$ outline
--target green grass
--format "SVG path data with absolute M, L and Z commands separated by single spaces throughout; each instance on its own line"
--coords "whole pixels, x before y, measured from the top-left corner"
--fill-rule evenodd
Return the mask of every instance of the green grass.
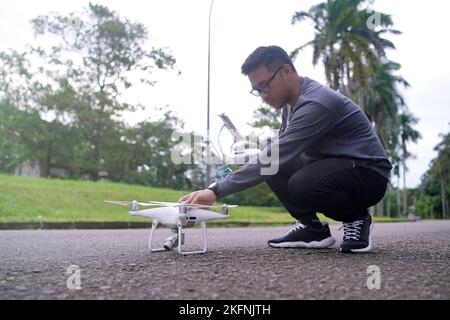
M 124 184 L 119 183 L 65 180 L 21 177 L 6 175 L 0 175 L 0 222 L 63 222 L 86 221 L 149 221 L 141 217 L 132 217 L 127 214 L 127 207 L 105 203 L 104 200 L 130 200 L 147 201 L 151 200 L 175 202 L 187 191 L 181 191 Z M 277 224 L 282 223 L 293 223 L 293 219 L 284 208 L 274 207 L 249 207 L 241 206 L 231 210 L 227 222 L 260 222 Z M 377 216 L 376 221 L 393 221 L 395 220 Z M 331 220 L 321 216 L 323 220 L 331 222 Z

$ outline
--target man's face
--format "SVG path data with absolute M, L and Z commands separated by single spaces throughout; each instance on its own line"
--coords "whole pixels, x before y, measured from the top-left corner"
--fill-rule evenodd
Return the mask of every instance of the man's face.
M 269 71 L 266 66 L 262 65 L 252 71 L 248 75 L 252 88 L 258 90 L 263 101 L 269 105 L 277 109 L 281 108 L 287 103 L 288 99 L 287 97 L 288 91 L 285 75 L 287 64 L 279 68 L 275 69 L 275 71 Z

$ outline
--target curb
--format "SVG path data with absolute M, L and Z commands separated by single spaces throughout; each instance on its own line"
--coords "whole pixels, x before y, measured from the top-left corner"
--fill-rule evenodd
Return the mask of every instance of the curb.
M 82 221 L 78 222 L 0 222 L 0 230 L 49 230 L 66 229 L 134 229 L 151 228 L 151 222 L 115 222 L 113 221 L 109 222 Z M 210 227 L 252 227 L 275 226 L 279 226 L 292 225 L 292 222 L 212 222 L 207 224 Z M 161 227 L 165 227 L 162 224 Z

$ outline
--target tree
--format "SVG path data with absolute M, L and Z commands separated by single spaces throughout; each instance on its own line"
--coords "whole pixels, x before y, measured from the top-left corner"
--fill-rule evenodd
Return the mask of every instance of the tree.
M 253 115 L 254 121 L 249 124 L 253 127 L 259 128 L 268 127 L 272 129 L 278 129 L 281 124 L 281 109 L 276 109 L 268 107 L 262 104 L 258 109 L 254 111 Z
M 375 125 L 375 130 L 383 146 L 389 151 L 394 151 L 398 139 L 395 139 L 395 129 L 397 125 L 397 116 L 400 110 L 406 106 L 403 96 L 399 93 L 398 85 L 402 85 L 405 89 L 411 86 L 403 77 L 393 74 L 400 69 L 401 65 L 392 61 L 382 62 L 381 61 L 374 65 L 374 73 L 369 76 L 368 82 L 369 86 L 368 93 L 365 98 L 365 111 L 369 118 Z
M 16 166 L 26 160 L 29 155 L 29 151 L 26 145 L 21 142 L 20 129 L 19 125 L 22 124 L 24 119 L 23 112 L 5 102 L 0 102 L 0 171 L 7 172 L 11 170 Z M 31 127 L 36 129 L 36 126 Z
M 417 124 L 418 119 L 414 117 L 411 113 L 406 110 L 400 114 L 398 122 L 400 139 L 401 157 L 402 164 L 403 170 L 403 184 L 404 188 L 403 197 L 403 208 L 404 212 L 408 212 L 407 199 L 406 174 L 408 169 L 406 165 L 406 160 L 412 156 L 407 150 L 407 146 L 408 142 L 412 142 L 416 143 L 421 137 L 419 132 L 413 128 L 413 125 Z
M 0 104 L 0 135 L 2 139 L 0 141 L 0 171 L 9 172 L 22 163 L 27 160 L 38 160 L 42 167 L 43 171 L 43 175 L 48 175 L 51 160 L 59 161 L 61 163 L 70 163 L 71 159 L 71 155 L 67 154 L 71 144 L 78 136 L 59 123 L 50 123 L 41 119 L 37 111 L 26 111 L 20 110 L 16 107 L 4 102 Z M 66 153 L 67 161 L 60 161 L 64 158 Z
M 11 50 L 0 52 L 0 101 L 10 106 L 14 106 L 22 110 L 30 109 L 36 99 L 36 97 L 45 92 L 45 86 L 38 81 L 36 79 L 29 60 L 29 52 L 20 53 L 15 50 L 9 49 Z
M 139 123 L 136 127 L 127 129 L 124 137 L 129 147 L 127 152 L 130 159 L 126 164 L 126 170 L 116 170 L 125 173 L 124 180 L 128 182 L 135 182 L 160 187 L 170 187 L 178 189 L 187 189 L 189 186 L 185 173 L 191 166 L 184 164 L 175 165 L 172 161 L 171 156 L 171 151 L 178 142 L 172 138 L 175 130 L 180 130 L 184 124 L 170 111 L 166 111 L 161 119 L 154 121 L 144 121 Z M 112 158 L 106 165 L 117 165 L 123 152 L 119 152 L 118 159 Z
M 32 65 L 30 61 L 30 52 L 19 53 L 13 49 L 6 52 L 0 52 L 0 126 L 2 127 L 0 156 L 3 160 L 0 170 L 10 172 L 17 166 L 28 160 L 37 160 L 41 166 L 43 176 L 47 176 L 53 159 L 62 167 L 67 167 L 76 157 L 68 150 L 78 144 L 74 141 L 81 136 L 59 122 L 45 121 L 39 111 L 40 100 L 49 92 L 50 88 L 41 82 L 37 75 L 38 71 Z M 67 159 L 62 159 L 66 155 Z
M 41 100 L 41 111 L 54 112 L 57 122 L 68 123 L 82 131 L 90 149 L 90 159 L 89 173 L 93 179 L 97 181 L 105 156 L 104 151 L 111 128 L 119 124 L 113 118 L 120 116 L 122 111 L 134 111 L 137 107 L 120 101 L 120 95 L 136 83 L 130 79 L 139 75 L 139 82 L 149 85 L 155 84 L 149 78 L 154 68 L 164 69 L 174 66 L 175 59 L 163 49 L 146 50 L 143 46 L 149 35 L 144 25 L 131 22 L 104 6 L 91 4 L 82 14 L 72 13 L 67 16 L 56 14 L 36 17 L 32 22 L 36 35 L 52 35 L 56 42 L 49 51 L 40 47 L 33 50 L 45 61 L 46 73 L 52 80 L 51 85 L 53 90 Z
M 435 179 L 440 182 L 440 188 L 442 211 L 442 217 L 447 220 L 450 216 L 449 205 L 450 181 L 450 133 L 445 135 L 441 135 L 443 141 L 436 146 L 434 150 L 438 152 L 438 156 L 435 162 L 436 169 L 432 173 Z
M 313 66 L 321 60 L 323 64 L 327 81 L 331 87 L 356 100 L 363 107 L 364 92 L 368 87 L 368 79 L 374 65 L 381 57 L 385 57 L 385 50 L 389 48 L 396 48 L 392 42 L 382 37 L 384 33 L 400 34 L 398 30 L 391 29 L 393 22 L 389 15 L 377 12 L 378 25 L 372 26 L 368 24 L 373 14 L 369 7 L 363 8 L 368 0 L 328 0 L 312 7 L 307 11 L 300 11 L 295 13 L 292 19 L 292 25 L 307 19 L 312 21 L 316 33 L 313 39 L 293 50 L 291 57 L 295 59 L 300 51 L 306 47 L 313 46 Z
M 422 176 L 417 203 L 417 207 L 418 213 L 425 217 L 434 218 L 441 218 L 446 219 L 450 218 L 449 213 L 450 180 L 450 133 L 440 135 L 442 136 L 442 141 L 434 148 L 438 153 L 437 157 L 430 162 L 430 166 L 426 173 Z
M 400 64 L 390 61 L 385 62 L 379 61 L 378 63 L 374 63 L 373 74 L 370 75 L 368 81 L 368 94 L 365 95 L 364 102 L 366 114 L 374 125 L 375 130 L 393 165 L 394 169 L 393 174 L 400 177 L 400 163 L 401 159 L 398 148 L 399 144 L 399 137 L 398 114 L 401 109 L 406 109 L 406 105 L 403 97 L 400 93 L 398 87 L 400 85 L 406 88 L 409 87 L 409 83 L 400 76 L 394 73 L 401 68 Z M 397 213 L 400 213 L 400 191 L 397 187 Z M 387 197 L 387 212 L 390 217 L 390 197 Z M 376 212 L 383 211 L 383 203 L 382 201 Z M 387 192 L 388 196 L 392 186 L 389 182 Z

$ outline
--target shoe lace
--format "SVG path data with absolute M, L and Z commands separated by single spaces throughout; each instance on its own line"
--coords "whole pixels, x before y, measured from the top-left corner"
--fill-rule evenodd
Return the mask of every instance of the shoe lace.
M 292 233 L 293 232 L 300 230 L 298 229 L 303 229 L 307 227 L 301 223 L 298 220 L 291 228 L 287 233 L 288 234 Z
M 343 223 L 344 233 L 344 240 L 360 240 L 360 233 L 365 220 L 358 220 L 348 223 Z

